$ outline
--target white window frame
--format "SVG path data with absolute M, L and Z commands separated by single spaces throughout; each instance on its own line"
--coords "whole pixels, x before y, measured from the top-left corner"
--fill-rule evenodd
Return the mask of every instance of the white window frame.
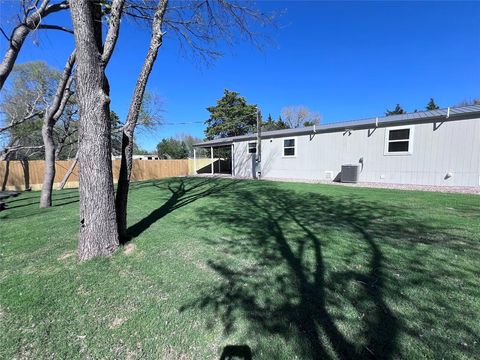
M 287 138 L 282 138 L 282 157 L 285 158 L 295 158 L 297 155 L 298 146 L 298 142 L 297 137 L 289 137 Z M 294 155 L 285 155 L 285 141 L 288 140 L 294 140 Z M 289 148 L 293 148 L 291 147 L 286 147 Z
M 400 156 L 409 155 L 413 154 L 414 136 L 414 131 L 415 127 L 413 125 L 411 126 L 404 126 L 390 127 L 385 129 L 384 155 L 389 156 Z M 394 152 L 392 152 L 388 151 L 390 141 L 391 142 L 403 142 L 407 140 L 389 140 L 389 137 L 390 131 L 395 130 L 402 130 L 405 129 L 410 129 L 408 143 L 409 141 L 408 151 Z
M 257 150 L 257 146 L 256 141 L 251 141 L 247 143 L 247 153 L 250 154 L 256 154 Z M 255 147 L 252 149 L 256 150 L 254 152 L 250 152 L 250 144 L 255 144 Z

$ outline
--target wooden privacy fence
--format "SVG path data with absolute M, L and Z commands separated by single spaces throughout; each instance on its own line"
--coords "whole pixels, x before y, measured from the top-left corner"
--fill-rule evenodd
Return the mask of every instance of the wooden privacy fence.
M 23 190 L 28 187 L 34 190 L 40 190 L 43 182 L 44 166 L 44 160 L 33 160 L 31 161 L 0 161 L 0 188 L 7 190 Z M 189 174 L 189 168 L 188 160 L 133 160 L 132 181 L 157 179 L 176 176 L 185 176 Z M 56 173 L 54 183 L 54 189 L 60 183 L 74 160 L 68 160 L 66 161 L 56 161 Z M 73 188 L 78 187 L 78 169 L 79 163 L 66 183 L 65 188 Z M 114 182 L 117 182 L 120 166 L 120 160 L 112 160 Z

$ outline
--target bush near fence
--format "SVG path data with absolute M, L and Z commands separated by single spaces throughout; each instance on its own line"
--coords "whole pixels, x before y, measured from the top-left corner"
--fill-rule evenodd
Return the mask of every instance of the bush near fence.
M 43 160 L 34 160 L 30 161 L 0 161 L 0 187 L 5 190 L 24 190 L 29 187 L 33 190 L 40 190 L 42 185 L 45 165 Z M 182 176 L 187 176 L 189 173 L 189 163 L 187 159 L 182 160 L 133 160 L 132 181 L 158 179 L 167 177 Z M 56 161 L 56 173 L 54 183 L 54 189 L 60 183 L 74 160 L 68 160 L 66 161 Z M 64 188 L 73 188 L 78 187 L 78 164 L 66 184 Z M 120 166 L 120 160 L 113 160 L 112 163 L 114 182 L 117 182 Z

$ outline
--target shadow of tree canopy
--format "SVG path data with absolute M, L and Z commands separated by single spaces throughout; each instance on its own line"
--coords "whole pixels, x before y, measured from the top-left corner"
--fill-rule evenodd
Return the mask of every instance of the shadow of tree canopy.
M 215 195 L 225 190 L 229 187 L 238 183 L 241 180 L 224 180 L 216 178 L 208 178 L 200 179 L 199 178 L 173 178 L 166 181 L 156 181 L 139 183 L 132 187 L 133 190 L 154 186 L 161 190 L 168 190 L 171 196 L 158 208 L 154 210 L 148 215 L 133 225 L 128 228 L 128 234 L 130 238 L 125 240 L 125 242 L 140 235 L 153 224 L 171 212 L 175 210 L 190 204 L 202 198 Z M 163 196 L 163 191 L 158 193 Z
M 401 331 L 418 337 L 418 329 L 410 328 L 405 320 L 392 310 L 392 300 L 410 301 L 402 291 L 403 283 L 394 276 L 400 264 L 406 267 L 405 271 L 427 271 L 421 266 L 422 250 L 411 254 L 403 261 L 401 253 L 390 252 L 387 259 L 381 246 L 405 248 L 433 240 L 447 245 L 451 238 L 440 229 L 427 226 L 418 218 L 400 208 L 347 196 L 330 196 L 317 193 L 297 192 L 259 183 L 254 189 L 231 189 L 222 195 L 222 199 L 199 210 L 200 221 L 221 225 L 231 230 L 231 236 L 213 236 L 205 240 L 222 252 L 222 256 L 214 260 L 210 260 L 208 264 L 222 279 L 214 285 L 200 290 L 201 294 L 196 300 L 181 307 L 181 312 L 192 308 L 213 309 L 222 320 L 225 334 L 235 332 L 235 323 L 241 317 L 247 320 L 252 338 L 260 334 L 274 334 L 296 344 L 296 354 L 302 358 L 316 359 L 393 358 L 401 356 L 396 339 Z M 432 283 L 441 293 L 443 284 L 432 279 Z M 386 291 L 390 301 L 386 302 Z

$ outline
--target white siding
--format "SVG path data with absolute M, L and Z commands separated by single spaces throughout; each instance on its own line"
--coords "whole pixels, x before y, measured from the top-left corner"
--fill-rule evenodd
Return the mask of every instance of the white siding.
M 361 157 L 365 161 L 360 177 L 361 182 L 377 182 L 409 184 L 464 186 L 480 186 L 480 119 L 471 119 L 432 124 L 414 124 L 413 143 L 413 153 L 408 155 L 384 155 L 386 127 L 368 130 L 354 130 L 349 133 L 338 132 L 296 136 L 296 157 L 283 157 L 283 138 L 262 139 L 262 177 L 269 178 L 327 180 L 325 173 L 331 171 L 334 178 L 340 172 L 342 164 L 358 164 Z M 235 175 L 241 177 L 252 177 L 252 154 L 248 153 L 247 142 L 235 142 L 234 147 L 234 163 Z M 453 173 L 452 177 L 445 179 L 446 173 Z

